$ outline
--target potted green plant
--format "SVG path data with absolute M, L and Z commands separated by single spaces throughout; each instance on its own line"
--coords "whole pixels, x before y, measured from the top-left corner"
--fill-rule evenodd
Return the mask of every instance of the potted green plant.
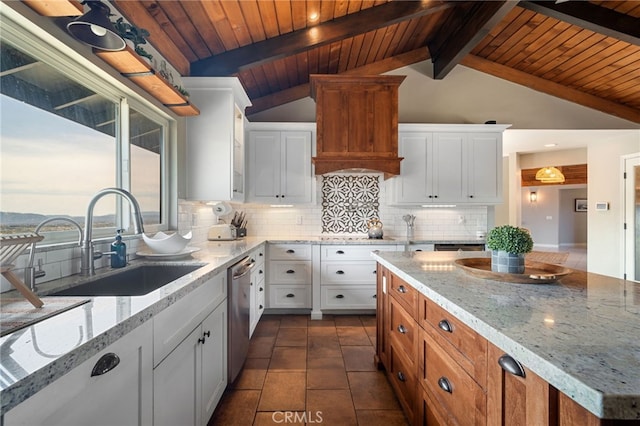
M 491 265 L 492 271 L 497 272 L 523 274 L 525 267 L 525 260 L 524 255 L 532 250 L 533 246 L 533 240 L 528 230 L 510 225 L 503 225 L 494 228 L 487 233 L 486 244 L 487 248 L 492 250 Z

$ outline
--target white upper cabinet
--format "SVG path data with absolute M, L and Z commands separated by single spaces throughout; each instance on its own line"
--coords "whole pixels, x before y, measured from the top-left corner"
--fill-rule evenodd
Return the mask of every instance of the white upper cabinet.
M 250 130 L 249 135 L 249 170 L 248 201 L 253 202 L 271 204 L 297 204 L 310 203 L 312 199 L 313 178 L 311 165 L 312 143 L 313 132 L 311 126 L 307 126 L 307 130 L 298 126 L 293 126 L 294 130 L 287 130 L 288 126 L 284 123 L 281 130 Z
M 399 155 L 404 158 L 401 163 L 401 174 L 393 179 L 392 203 L 401 205 L 432 204 L 498 204 L 502 202 L 502 131 L 509 126 L 489 125 L 401 125 L 399 135 Z
M 187 200 L 216 201 L 222 200 L 242 202 L 245 198 L 244 117 L 245 108 L 252 104 L 238 79 L 234 77 L 183 77 L 183 84 L 190 94 L 190 98 L 199 108 L 201 112 L 199 116 L 187 118 L 186 166 Z

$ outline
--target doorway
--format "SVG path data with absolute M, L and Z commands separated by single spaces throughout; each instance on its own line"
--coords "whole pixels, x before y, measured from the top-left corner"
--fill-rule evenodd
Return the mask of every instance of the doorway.
M 640 281 L 640 153 L 622 157 L 623 161 L 624 179 L 624 255 L 625 262 L 624 271 L 624 276 L 626 280 Z

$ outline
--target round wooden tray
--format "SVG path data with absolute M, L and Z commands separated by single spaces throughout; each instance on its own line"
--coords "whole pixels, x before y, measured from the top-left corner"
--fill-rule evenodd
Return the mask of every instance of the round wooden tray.
M 533 284 L 544 284 L 553 283 L 562 277 L 572 272 L 572 270 L 559 265 L 555 265 L 541 262 L 529 261 L 525 260 L 525 272 L 522 274 L 515 274 L 495 272 L 491 270 L 491 258 L 465 258 L 455 260 L 454 263 L 465 272 L 478 278 L 489 279 L 506 282 Z

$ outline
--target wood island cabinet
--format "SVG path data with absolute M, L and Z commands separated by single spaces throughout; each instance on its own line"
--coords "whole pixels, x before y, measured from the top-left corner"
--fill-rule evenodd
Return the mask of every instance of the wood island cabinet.
M 467 426 L 563 426 L 638 425 L 638 420 L 603 420 L 594 415 L 505 352 L 488 341 L 460 320 L 379 263 L 377 269 L 377 340 L 375 361 L 384 369 L 410 424 L 428 426 L 452 425 Z

